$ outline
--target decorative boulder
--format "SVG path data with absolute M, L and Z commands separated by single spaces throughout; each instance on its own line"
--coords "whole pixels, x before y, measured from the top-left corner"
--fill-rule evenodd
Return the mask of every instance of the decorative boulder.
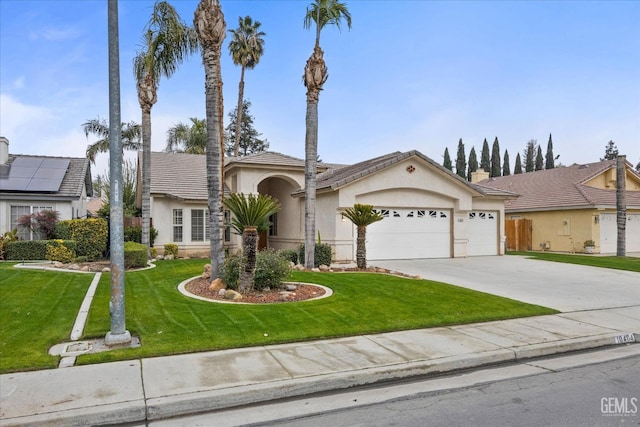
M 294 266 L 293 269 L 299 271 L 304 271 L 305 269 L 304 265 L 298 264 Z
M 53 263 L 53 267 L 57 268 L 61 268 L 65 265 L 62 262 L 56 261 L 54 262 Z
M 220 289 L 218 292 L 218 296 L 224 297 L 226 292 L 226 289 Z
M 203 272 L 201 276 L 204 279 L 210 279 L 211 277 L 211 264 L 206 264 L 205 263 Z
M 77 264 L 71 264 L 66 267 L 69 270 L 80 270 L 80 266 Z
M 110 267 L 104 267 L 102 270 L 103 273 L 109 273 L 111 271 Z
M 322 264 L 323 265 L 319 265 L 318 269 L 320 270 L 318 271 L 322 271 L 325 272 L 330 270 L 329 266 Z
M 311 271 L 314 272 L 320 272 L 320 269 L 318 268 L 312 268 Z
M 297 290 L 297 285 L 293 284 L 286 284 L 285 287 L 286 291 L 293 291 Z
M 242 295 L 239 293 L 235 291 L 231 290 L 226 290 L 224 296 L 225 299 L 234 301 L 238 301 L 242 299 Z
M 168 254 L 164 256 L 164 259 L 167 260 L 172 260 L 174 259 L 174 255 L 172 254 Z
M 209 289 L 212 291 L 217 291 L 225 288 L 225 285 L 221 278 L 215 278 L 211 283 Z

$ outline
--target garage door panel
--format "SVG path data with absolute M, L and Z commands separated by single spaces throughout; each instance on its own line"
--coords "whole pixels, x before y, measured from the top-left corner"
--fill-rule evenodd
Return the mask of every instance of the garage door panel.
M 602 213 L 599 218 L 600 228 L 600 253 L 617 253 L 617 215 L 614 213 Z M 626 230 L 625 234 L 626 240 L 626 252 L 640 252 L 640 214 L 627 214 Z
M 468 214 L 467 229 L 468 235 L 467 256 L 474 256 L 498 255 L 498 243 L 497 239 L 498 233 L 498 212 L 492 211 L 473 211 Z

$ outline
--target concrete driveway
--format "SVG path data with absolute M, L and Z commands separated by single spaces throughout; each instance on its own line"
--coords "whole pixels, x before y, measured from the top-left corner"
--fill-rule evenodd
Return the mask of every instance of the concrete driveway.
M 371 261 L 371 265 L 422 277 L 426 279 L 443 282 L 513 299 L 556 309 L 563 312 L 626 307 L 637 307 L 640 313 L 640 273 L 536 260 L 518 256 L 497 256 L 442 259 Z

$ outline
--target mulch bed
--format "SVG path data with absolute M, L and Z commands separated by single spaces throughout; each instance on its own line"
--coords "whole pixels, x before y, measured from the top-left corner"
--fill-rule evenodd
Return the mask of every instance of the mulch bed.
M 302 301 L 319 297 L 325 294 L 325 290 L 318 286 L 303 284 L 297 285 L 296 291 L 285 291 L 282 289 L 277 289 L 265 291 L 254 291 L 247 294 L 243 294 L 242 299 L 238 301 L 230 301 L 219 295 L 218 291 L 213 291 L 209 289 L 210 285 L 210 279 L 196 278 L 186 284 L 185 289 L 192 294 L 208 299 L 220 301 L 245 303 L 262 304 L 269 304 Z

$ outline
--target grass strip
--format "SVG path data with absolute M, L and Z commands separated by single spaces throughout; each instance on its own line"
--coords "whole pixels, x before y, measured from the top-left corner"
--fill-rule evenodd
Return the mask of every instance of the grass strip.
M 629 271 L 640 272 L 640 258 L 636 257 L 625 257 L 609 256 L 589 255 L 567 254 L 530 251 L 532 252 L 520 252 L 515 251 L 506 253 L 509 255 L 519 255 L 534 259 L 557 262 L 583 265 L 604 268 L 623 270 Z

